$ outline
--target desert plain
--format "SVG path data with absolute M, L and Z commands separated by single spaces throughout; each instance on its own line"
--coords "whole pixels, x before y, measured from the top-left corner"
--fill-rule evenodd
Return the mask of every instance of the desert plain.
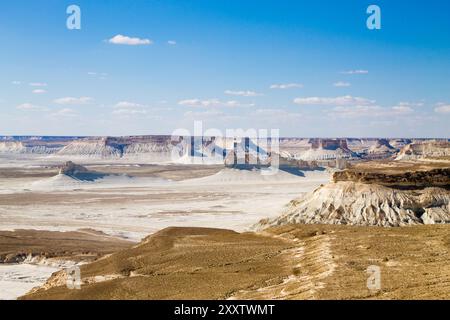
M 396 149 L 385 140 L 363 141 L 337 139 L 304 141 L 285 141 L 280 154 L 281 164 L 275 174 L 265 175 L 259 165 L 217 163 L 195 164 L 161 161 L 159 150 L 157 162 L 143 158 L 125 159 L 102 153 L 100 157 L 95 156 L 98 144 L 86 154 L 86 147 L 92 142 L 88 140 L 68 141 L 62 152 L 75 143 L 76 149 L 68 154 L 33 154 L 34 148 L 18 153 L 3 151 L 0 162 L 0 299 L 449 299 L 450 276 L 449 153 L 448 142 L 407 141 Z M 75 267 L 80 269 L 79 289 L 68 288 L 68 270 Z M 380 286 L 374 289 L 368 283 L 372 266 L 379 270 Z M 111 149 L 108 140 L 100 142 Z

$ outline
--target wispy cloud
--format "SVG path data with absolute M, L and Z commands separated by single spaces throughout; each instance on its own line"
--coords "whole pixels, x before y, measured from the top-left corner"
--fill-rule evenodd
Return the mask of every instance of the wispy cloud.
M 122 101 L 113 106 L 117 110 L 115 110 L 111 113 L 114 115 L 125 115 L 123 116 L 139 115 L 148 114 L 148 111 L 147 106 L 143 105 L 139 103 L 127 101 Z
M 119 110 L 114 110 L 112 113 L 115 115 L 130 115 L 147 114 L 148 112 L 149 111 L 142 109 L 117 109 Z
M 329 114 L 335 117 L 350 118 L 366 117 L 368 116 L 372 117 L 379 116 L 383 112 L 383 108 L 379 106 L 339 106 L 332 109 Z
M 14 80 L 16 81 L 12 81 L 11 84 L 16 85 L 20 85 L 23 83 L 20 81 Z
M 303 88 L 304 86 L 303 84 L 297 83 L 289 83 L 285 84 L 274 84 L 270 86 L 270 89 L 286 89 L 299 88 Z
M 188 118 L 195 119 L 206 119 L 217 118 L 225 116 L 224 112 L 223 112 L 219 110 L 208 110 L 204 111 L 188 111 L 184 113 L 184 116 Z
M 438 103 L 435 109 L 433 110 L 437 113 L 444 114 L 450 114 L 450 104 Z
M 119 102 L 113 107 L 117 108 L 128 109 L 137 108 L 141 108 L 145 106 L 143 105 L 138 103 L 126 101 L 120 101 L 122 102 Z
M 78 116 L 78 114 L 75 110 L 68 108 L 63 108 L 65 109 L 61 109 L 51 114 L 50 116 L 55 117 L 60 117 L 69 118 Z
M 368 70 L 364 70 L 361 69 L 357 70 L 351 70 L 340 72 L 343 74 L 353 75 L 358 74 L 368 74 L 369 72 Z
M 393 107 L 388 108 L 375 105 L 368 105 L 364 106 L 338 106 L 329 111 L 329 114 L 335 117 L 348 118 L 356 118 L 367 117 L 371 118 L 382 117 L 386 117 L 392 120 L 391 118 L 397 116 L 404 116 L 413 114 L 416 111 L 412 108 L 407 106 L 402 105 L 398 105 Z
M 28 84 L 31 86 L 34 87 L 46 87 L 47 85 L 47 83 L 35 82 L 33 82 Z
M 237 96 L 248 97 L 252 97 L 261 96 L 262 94 L 252 91 L 239 91 L 227 90 L 226 89 L 225 94 L 230 95 Z
M 425 104 L 421 102 L 399 102 L 398 104 L 392 107 L 392 111 L 396 114 L 409 114 L 415 112 L 414 108 L 419 107 L 421 107 Z
M 108 75 L 107 73 L 100 73 L 92 71 L 88 72 L 87 74 L 90 76 L 94 78 L 96 78 L 100 80 L 106 80 Z
M 347 82 L 340 81 L 335 83 L 332 85 L 335 87 L 350 87 L 351 85 L 351 84 Z
M 34 94 L 42 94 L 47 93 L 47 91 L 43 89 L 36 89 L 31 92 Z
M 282 109 L 270 108 L 266 108 L 264 109 L 258 109 L 254 112 L 253 116 L 264 119 L 269 120 L 283 121 L 298 120 L 303 117 L 303 115 L 299 113 L 288 112 L 288 111 Z
M 62 98 L 61 98 L 54 100 L 54 103 L 61 105 L 85 105 L 90 103 L 93 102 L 93 98 L 89 97 L 78 97 L 80 98 L 72 97 L 64 97 Z
M 312 105 L 335 106 L 360 106 L 373 105 L 376 101 L 360 97 L 355 97 L 348 95 L 346 96 L 336 97 L 332 98 L 328 97 L 314 97 L 298 98 L 294 99 L 294 103 L 301 105 Z
M 197 99 L 189 99 L 185 100 L 182 100 L 178 102 L 179 105 L 191 107 L 205 107 L 203 108 L 211 107 L 249 107 L 254 105 L 252 104 L 241 104 L 240 102 L 232 100 L 233 101 L 222 101 L 218 99 L 209 99 L 205 100 Z
M 108 40 L 109 43 L 117 45 L 128 45 L 132 46 L 143 45 L 149 45 L 153 44 L 153 41 L 149 39 L 143 39 L 136 37 L 130 37 L 119 34 Z
M 16 107 L 19 110 L 39 111 L 44 111 L 48 110 L 47 108 L 40 106 L 35 105 L 30 103 L 23 103 L 25 104 L 21 104 Z
M 414 109 L 408 106 L 404 106 L 398 105 L 400 106 L 396 106 L 392 107 L 392 112 L 395 114 L 409 114 L 414 112 Z
M 177 42 L 173 40 L 169 40 L 167 43 L 170 45 L 174 46 L 178 43 Z

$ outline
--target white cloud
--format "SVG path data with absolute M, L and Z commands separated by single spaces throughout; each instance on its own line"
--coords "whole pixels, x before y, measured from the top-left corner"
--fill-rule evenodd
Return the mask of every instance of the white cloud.
M 351 84 L 347 82 L 340 81 L 335 83 L 334 82 L 333 86 L 338 87 L 350 87 L 351 85 Z
M 344 106 L 360 106 L 373 105 L 375 102 L 375 100 L 371 100 L 364 98 L 347 95 L 348 96 L 334 97 L 336 98 L 322 97 L 314 97 L 298 98 L 294 99 L 294 103 L 301 105 L 311 105 Z
M 47 91 L 42 89 L 36 89 L 31 92 L 34 94 L 42 94 L 47 93 Z
M 187 106 L 192 107 L 202 107 L 206 108 L 211 107 L 249 107 L 254 105 L 252 104 L 242 104 L 237 101 L 231 100 L 233 101 L 222 101 L 218 99 L 209 99 L 205 100 L 197 99 L 186 99 L 188 100 L 183 100 L 178 102 L 179 105 Z
M 373 117 L 381 115 L 383 113 L 383 109 L 379 106 L 340 106 L 333 108 L 330 113 L 334 116 L 337 116 L 345 118 L 349 118 L 364 117 L 368 116 Z
M 330 113 L 334 116 L 337 116 L 345 118 L 349 118 L 372 117 L 372 118 L 379 117 L 387 117 L 389 118 L 397 116 L 401 116 L 410 115 L 414 113 L 414 109 L 408 106 L 404 105 L 399 105 L 389 108 L 387 108 L 375 105 L 367 105 L 363 106 L 338 106 L 332 109 Z
M 47 85 L 47 83 L 33 82 L 34 83 L 29 83 L 30 86 L 35 87 L 46 87 Z
M 132 115 L 143 114 L 147 114 L 147 110 L 141 109 L 117 109 L 119 110 L 114 110 L 112 113 L 115 115 Z
M 225 94 L 230 95 L 239 96 L 248 97 L 252 97 L 261 96 L 262 94 L 252 91 L 239 91 L 227 90 L 226 89 Z
M 424 105 L 422 102 L 415 103 L 409 102 L 399 102 L 398 104 L 392 107 L 392 109 L 391 109 L 394 114 L 409 114 L 414 113 L 415 110 L 413 109 L 416 107 L 420 107 Z
M 360 70 L 351 70 L 340 72 L 343 74 L 353 75 L 356 74 L 368 74 L 369 72 L 368 70 L 364 70 L 358 69 Z
M 147 107 L 141 104 L 133 102 L 126 101 L 122 101 L 117 103 L 113 108 L 117 109 L 112 112 L 113 115 L 124 115 L 128 116 L 135 115 L 141 115 L 149 113 Z
M 173 40 L 170 40 L 167 42 L 168 44 L 173 46 L 177 44 L 177 42 Z
M 405 106 L 400 105 L 392 107 L 392 111 L 396 114 L 409 114 L 414 112 L 414 109 L 408 106 Z
M 106 80 L 108 75 L 107 73 L 100 73 L 92 71 L 88 72 L 87 74 L 90 76 L 94 78 L 96 78 L 100 80 Z
M 14 85 L 21 85 L 21 81 L 12 81 L 11 83 Z
M 72 109 L 68 108 L 64 108 L 59 110 L 54 113 L 51 114 L 51 116 L 56 117 L 74 117 L 78 115 L 77 112 Z
M 297 83 L 290 83 L 286 84 L 274 84 L 270 86 L 270 89 L 284 89 L 299 88 L 303 88 L 304 86 L 303 84 Z
M 420 107 L 424 106 L 424 103 L 422 102 L 400 102 L 396 105 L 398 106 L 407 107 Z
M 130 37 L 119 34 L 108 40 L 109 43 L 117 45 L 129 45 L 133 46 L 142 45 L 149 45 L 153 44 L 153 41 L 149 39 L 143 39 L 135 37 Z
M 54 103 L 62 105 L 85 105 L 90 103 L 94 100 L 90 97 L 82 97 L 78 98 L 72 97 L 65 97 L 61 98 L 54 100 Z
M 23 103 L 25 104 L 18 105 L 16 108 L 19 110 L 24 110 L 39 111 L 43 111 L 47 110 L 47 108 L 39 106 L 34 105 L 30 103 Z
M 119 102 L 113 107 L 118 108 L 129 109 L 136 108 L 140 108 L 144 107 L 144 106 L 138 103 L 126 101 L 122 101 L 120 102 Z
M 273 120 L 289 120 L 298 119 L 302 117 L 302 114 L 289 112 L 282 109 L 269 108 L 265 109 L 257 109 L 253 115 L 262 118 Z
M 193 119 L 206 119 L 222 117 L 225 115 L 222 111 L 218 110 L 208 110 L 204 111 L 188 111 L 184 113 L 184 116 Z
M 435 109 L 433 110 L 437 113 L 444 114 L 450 114 L 450 104 L 439 103 Z

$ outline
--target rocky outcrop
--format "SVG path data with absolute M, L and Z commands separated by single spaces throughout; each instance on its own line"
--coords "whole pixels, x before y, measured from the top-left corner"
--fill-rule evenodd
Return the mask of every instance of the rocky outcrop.
M 450 188 L 450 168 L 444 168 L 440 169 L 437 169 L 425 171 L 415 171 L 393 174 L 378 172 L 372 172 L 352 170 L 348 170 L 334 173 L 333 178 L 333 182 L 355 182 L 369 184 L 375 184 L 392 187 L 401 188 L 411 188 L 409 189 L 421 188 L 437 186 L 438 187 Z
M 67 161 L 66 163 L 62 165 L 59 169 L 59 174 L 61 174 L 71 176 L 76 176 L 80 174 L 84 174 L 89 172 L 90 171 L 86 168 L 80 165 L 78 165 L 74 163 L 71 161 Z
M 54 145 L 48 144 L 40 144 L 40 142 L 34 144 L 30 143 L 26 143 L 19 141 L 0 141 L 0 154 L 29 154 L 46 155 L 53 154 L 59 151 L 62 147 L 58 144 Z
M 396 159 L 397 160 L 412 160 L 425 159 L 442 158 L 446 158 L 450 157 L 450 141 L 429 141 L 427 142 L 413 143 L 406 146 L 400 151 Z
M 376 144 L 373 146 L 369 148 L 368 153 L 371 154 L 384 154 L 388 153 L 389 154 L 393 153 L 397 151 L 397 149 L 392 146 L 389 142 L 388 140 L 384 139 L 379 139 L 381 140 L 377 140 Z
M 345 159 L 358 158 L 357 154 L 349 149 L 347 143 L 347 139 L 311 139 L 310 141 L 311 145 L 310 149 L 300 155 L 299 159 L 306 161 L 314 161 L 331 160 L 343 158 Z
M 91 139 L 77 140 L 70 143 L 59 151 L 56 156 L 71 156 L 91 158 L 101 158 L 99 159 L 108 158 L 120 158 L 122 155 L 122 150 L 114 144 L 112 140 L 108 138 L 102 138 L 98 139 Z
M 407 145 L 413 142 L 412 141 L 411 139 L 391 139 L 390 141 L 389 139 L 389 144 L 395 148 L 399 150 L 406 146 Z
M 93 182 L 99 179 L 102 179 L 110 175 L 94 171 L 89 170 L 83 166 L 78 165 L 71 161 L 68 161 L 59 168 L 59 174 L 56 176 L 48 180 L 35 182 L 33 186 L 41 186 L 45 185 L 50 186 L 57 186 L 61 184 L 64 186 L 68 186 L 75 182 L 78 184 L 78 182 Z

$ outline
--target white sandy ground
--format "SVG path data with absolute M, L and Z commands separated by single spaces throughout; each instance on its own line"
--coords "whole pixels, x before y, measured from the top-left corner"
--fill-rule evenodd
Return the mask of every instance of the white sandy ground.
M 45 259 L 38 261 L 34 258 L 28 258 L 24 263 L 18 264 L 0 264 L 0 300 L 14 300 L 27 293 L 34 288 L 43 285 L 54 272 L 77 265 L 77 263 L 70 261 L 66 261 L 54 259 Z
M 19 265 L 0 265 L 0 300 L 13 300 L 25 294 L 35 287 L 44 284 L 51 274 L 59 270 L 57 267 L 25 264 L 21 264 Z
M 242 231 L 263 218 L 277 216 L 288 202 L 303 193 L 308 192 L 329 181 L 329 173 L 319 171 L 305 172 L 305 177 L 299 177 L 280 172 L 280 176 L 261 176 L 260 173 L 236 172 L 231 169 L 225 169 L 214 176 L 178 182 L 149 178 L 136 178 L 112 177 L 94 182 L 65 181 L 67 177 L 56 177 L 27 181 L 16 181 L 15 185 L 10 183 L 6 187 L 0 180 L 0 193 L 8 195 L 22 195 L 25 199 L 31 196 L 51 197 L 46 201 L 41 201 L 9 204 L 0 206 L 0 230 L 29 229 L 61 231 L 69 231 L 84 228 L 92 228 L 114 235 L 138 241 L 151 233 L 169 226 L 189 226 L 226 228 Z
M 47 199 L 43 201 L 28 200 L 22 203 L 12 203 L 0 206 L 0 230 L 29 229 L 59 231 L 70 231 L 85 228 L 100 230 L 109 234 L 137 241 L 154 232 L 170 226 L 216 227 L 244 231 L 262 218 L 278 216 L 286 204 L 303 193 L 308 192 L 329 181 L 331 175 L 324 171 L 306 171 L 304 177 L 292 175 L 285 172 L 272 176 L 263 176 L 260 172 L 230 169 L 224 169 L 218 173 L 208 177 L 177 182 L 155 178 L 134 178 L 126 176 L 111 176 L 91 182 L 76 181 L 62 175 L 50 178 L 0 179 L 0 194 L 5 195 L 18 196 L 26 200 L 32 196 Z M 14 299 L 43 283 L 51 274 L 60 269 L 48 266 L 24 264 L 20 265 L 0 265 L 0 299 Z

